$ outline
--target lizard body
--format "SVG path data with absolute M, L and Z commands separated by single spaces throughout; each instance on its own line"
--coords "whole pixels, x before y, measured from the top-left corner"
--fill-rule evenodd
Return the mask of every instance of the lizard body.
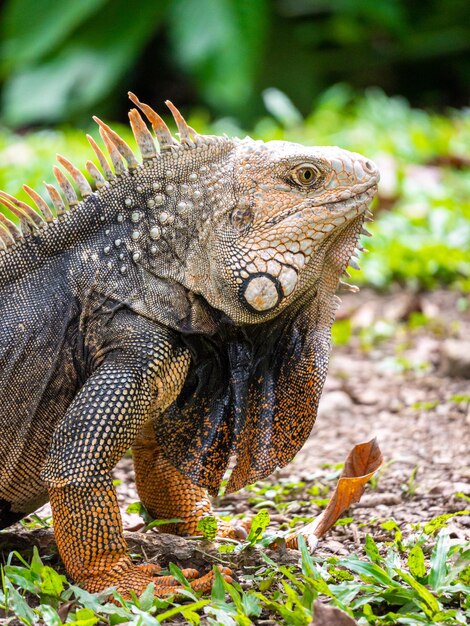
M 290 461 L 311 432 L 327 368 L 331 326 L 337 306 L 336 289 L 354 251 L 379 178 L 374 164 L 359 155 L 336 148 L 309 148 L 285 142 L 266 142 L 197 135 L 169 102 L 181 139 L 176 142 L 157 113 L 130 95 L 154 127 L 157 145 L 136 109 L 130 112 L 131 125 L 144 160 L 140 164 L 127 144 L 99 119 L 101 135 L 114 168 L 91 139 L 102 169 L 89 162 L 87 167 L 98 188 L 94 192 L 80 171 L 62 157 L 54 171 L 62 194 L 48 185 L 56 215 L 36 192 L 26 188 L 39 212 L 1 191 L 0 199 L 21 221 L 20 229 L 2 215 L 0 222 L 0 425 L 0 528 L 10 525 L 50 499 L 57 543 L 70 577 L 95 592 L 114 584 L 122 594 L 141 593 L 153 579 L 158 594 L 170 593 L 178 587 L 171 577 L 154 577 L 154 566 L 134 566 L 127 553 L 110 471 L 132 445 L 139 496 L 153 517 L 182 519 L 168 530 L 195 535 L 198 519 L 212 511 L 206 490 L 215 495 L 232 456 L 236 462 L 227 487 L 232 491 L 263 477 Z M 213 578 L 211 574 L 191 582 L 195 589 L 206 589 Z M 221 526 L 221 533 L 235 533 L 233 528 Z

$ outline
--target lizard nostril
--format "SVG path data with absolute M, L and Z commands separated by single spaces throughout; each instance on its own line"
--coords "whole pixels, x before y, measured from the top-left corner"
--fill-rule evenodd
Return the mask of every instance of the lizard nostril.
M 366 172 L 371 173 L 371 174 L 376 172 L 376 168 L 374 163 L 372 161 L 368 160 L 364 161 L 364 170 L 365 168 Z

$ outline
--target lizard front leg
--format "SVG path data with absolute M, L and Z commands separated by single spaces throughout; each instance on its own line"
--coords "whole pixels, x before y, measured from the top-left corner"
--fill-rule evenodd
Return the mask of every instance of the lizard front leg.
M 206 490 L 192 482 L 172 465 L 165 457 L 155 438 L 154 425 L 148 422 L 138 437 L 132 448 L 133 452 L 137 491 L 142 502 L 151 516 L 155 519 L 177 519 L 181 522 L 165 524 L 160 527 L 161 531 L 174 534 L 192 536 L 202 534 L 198 527 L 198 522 L 205 516 L 214 515 L 209 496 Z M 233 525 L 222 520 L 218 519 L 218 535 L 222 537 L 243 538 L 247 535 L 247 524 Z
M 135 566 L 127 553 L 117 501 L 110 474 L 112 468 L 134 441 L 145 424 L 177 391 L 184 380 L 189 358 L 182 349 L 175 349 L 169 341 L 154 333 L 134 334 L 129 338 L 119 336 L 119 348 L 110 350 L 105 360 L 83 386 L 72 403 L 54 436 L 52 447 L 42 475 L 48 484 L 57 544 L 69 576 L 93 593 L 114 585 L 124 597 L 129 597 L 131 591 L 141 594 L 150 582 L 155 582 L 155 594 L 166 595 L 178 590 L 178 585 L 172 577 L 154 577 L 156 566 Z M 192 587 L 197 590 L 210 588 L 213 577 L 213 573 L 192 582 Z M 173 392 L 168 392 L 168 379 L 173 381 Z M 197 573 L 190 569 L 187 574 L 194 578 Z
M 90 592 L 99 592 L 113 585 L 124 598 L 130 597 L 132 592 L 140 595 L 147 587 L 150 582 L 154 582 L 156 595 L 163 596 L 178 592 L 180 586 L 172 576 L 157 576 L 160 567 L 151 564 L 135 565 L 131 560 L 127 552 L 127 546 L 122 534 L 122 523 L 115 492 L 109 475 L 92 481 L 83 489 L 73 486 L 69 486 L 49 489 L 54 520 L 54 533 L 60 554 L 70 577 Z M 189 579 L 193 579 L 190 584 L 195 591 L 208 591 L 213 583 L 213 572 L 197 579 L 198 571 L 193 569 L 187 569 L 182 572 Z M 229 581 L 229 570 L 223 568 L 222 572 Z

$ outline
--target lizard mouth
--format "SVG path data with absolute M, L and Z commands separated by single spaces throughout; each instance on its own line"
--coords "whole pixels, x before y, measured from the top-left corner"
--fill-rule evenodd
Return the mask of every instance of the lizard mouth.
M 377 193 L 377 183 L 375 182 L 365 189 L 361 189 L 356 193 L 347 198 L 339 198 L 335 200 L 327 201 L 321 199 L 317 200 L 313 199 L 301 208 L 293 208 L 288 211 L 270 219 L 267 223 L 270 226 L 281 224 L 286 220 L 292 219 L 296 215 L 301 214 L 306 211 L 313 211 L 320 209 L 324 210 L 340 218 L 351 219 L 356 216 L 365 211 L 374 197 Z M 321 218 L 316 214 L 315 225 L 331 222 L 331 217 L 325 218 Z
M 346 220 L 349 220 L 365 212 L 377 192 L 377 184 L 374 184 L 365 190 L 346 199 L 341 199 L 331 202 L 326 203 L 321 205 L 325 210 L 334 214 L 338 214 Z M 322 222 L 329 222 L 326 217 Z

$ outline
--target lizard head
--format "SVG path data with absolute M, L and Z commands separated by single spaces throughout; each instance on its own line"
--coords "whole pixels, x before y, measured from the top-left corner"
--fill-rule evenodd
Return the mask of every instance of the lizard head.
M 376 193 L 379 176 L 376 166 L 361 155 L 334 147 L 309 148 L 289 142 L 273 141 L 265 143 L 248 139 L 239 142 L 231 157 L 232 195 L 233 202 L 229 208 L 215 213 L 209 250 L 212 282 L 207 287 L 206 297 L 213 306 L 223 310 L 237 323 L 255 323 L 270 320 L 293 302 L 321 288 L 334 292 L 354 252 L 368 205 Z

